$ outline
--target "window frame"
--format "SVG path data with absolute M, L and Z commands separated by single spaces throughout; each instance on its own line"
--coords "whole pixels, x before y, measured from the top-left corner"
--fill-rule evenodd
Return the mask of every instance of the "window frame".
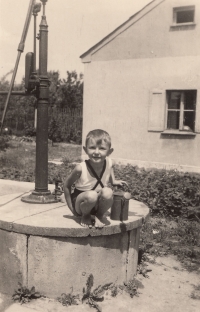
M 195 5 L 190 5 L 190 6 L 174 7 L 173 10 L 173 25 L 179 26 L 186 25 L 191 25 L 195 24 Z M 194 16 L 193 21 L 189 22 L 177 23 L 177 14 L 178 12 L 189 11 L 189 10 L 192 11 L 190 10 L 194 11 Z
M 165 128 L 164 132 L 166 133 L 168 132 L 178 133 L 182 134 L 181 133 L 191 134 L 195 135 L 195 128 L 196 122 L 195 124 L 196 118 L 197 102 L 197 89 L 181 89 L 183 90 L 177 89 L 168 89 L 170 90 L 166 90 L 166 106 L 165 117 L 166 115 L 165 122 Z M 167 127 L 168 121 L 168 112 L 170 111 L 178 111 L 180 112 L 178 129 L 169 128 Z M 169 94 L 172 92 L 180 92 L 181 97 L 180 102 L 180 108 L 178 109 L 170 109 L 168 108 L 169 104 Z M 196 96 L 195 105 L 194 109 L 184 109 L 184 105 L 185 101 L 184 102 L 185 96 L 185 92 L 187 92 L 188 91 L 193 91 L 196 93 L 195 96 Z M 193 119 L 194 125 L 194 131 L 193 129 L 189 130 L 186 130 L 182 127 L 184 127 L 184 113 L 185 111 L 189 111 L 194 112 L 194 121 Z

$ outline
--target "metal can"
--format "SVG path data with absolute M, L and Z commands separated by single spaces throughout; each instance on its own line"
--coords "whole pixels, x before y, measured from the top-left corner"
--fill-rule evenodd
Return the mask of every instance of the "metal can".
M 114 191 L 113 203 L 111 209 L 111 217 L 110 215 L 111 220 L 118 220 L 122 222 L 128 220 L 129 202 L 130 197 L 131 199 L 131 194 L 127 192 L 121 191 L 116 191 L 115 193 Z

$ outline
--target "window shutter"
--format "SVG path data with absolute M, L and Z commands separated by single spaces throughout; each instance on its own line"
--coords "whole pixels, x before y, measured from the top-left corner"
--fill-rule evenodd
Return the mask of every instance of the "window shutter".
M 196 133 L 200 133 L 200 101 L 197 100 L 196 106 L 196 110 L 195 123 L 195 131 Z
M 165 108 L 165 92 L 162 90 L 155 89 L 151 92 L 150 96 L 148 118 L 148 131 L 162 131 L 164 130 L 164 126 Z

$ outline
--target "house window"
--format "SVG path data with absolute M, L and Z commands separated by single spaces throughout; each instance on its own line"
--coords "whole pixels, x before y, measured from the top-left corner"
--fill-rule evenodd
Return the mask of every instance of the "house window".
M 173 11 L 173 23 L 176 24 L 180 25 L 183 24 L 194 23 L 195 11 L 195 6 L 185 6 L 187 7 L 182 7 L 174 8 Z
M 167 91 L 167 123 L 166 128 L 169 130 L 176 130 L 194 132 L 195 130 L 195 121 L 196 99 L 196 94 L 197 94 L 196 90 L 184 90 L 180 91 L 170 90 L 172 91 Z

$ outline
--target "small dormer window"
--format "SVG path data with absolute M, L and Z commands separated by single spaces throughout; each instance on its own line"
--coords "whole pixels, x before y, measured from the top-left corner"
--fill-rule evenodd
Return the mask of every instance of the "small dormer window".
M 186 6 L 184 7 L 178 7 L 173 9 L 173 24 L 179 25 L 183 24 L 194 23 L 195 11 L 195 6 Z

